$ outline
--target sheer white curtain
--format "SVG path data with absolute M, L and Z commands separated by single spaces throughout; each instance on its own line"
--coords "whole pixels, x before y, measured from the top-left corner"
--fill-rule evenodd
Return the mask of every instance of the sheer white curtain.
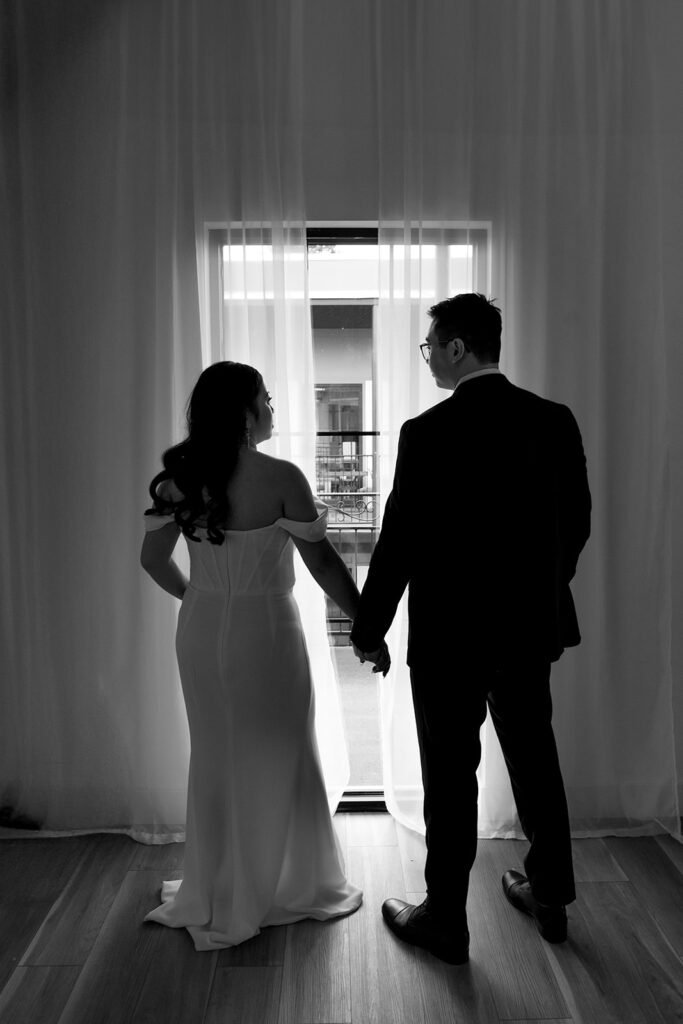
M 141 571 L 139 557 L 148 482 L 160 467 L 160 452 L 183 437 L 185 400 L 204 365 L 218 358 L 246 359 L 258 365 L 276 398 L 278 432 L 273 451 L 300 464 L 313 484 L 315 429 L 311 342 L 303 269 L 301 142 L 302 5 L 259 0 L 248 5 L 106 4 L 85 18 L 81 3 L 66 11 L 45 3 L 5 6 L 2 41 L 12 72 L 6 80 L 0 194 L 8 228 L 0 242 L 8 301 L 2 305 L 5 430 L 2 435 L 3 587 L 2 624 L 4 671 L 0 720 L 0 825 L 3 836 L 45 836 L 87 831 L 122 831 L 145 843 L 183 840 L 190 742 L 173 647 L 178 605 Z M 207 293 L 206 223 L 255 222 L 263 241 L 268 224 L 271 282 L 266 303 L 226 302 L 226 332 L 212 331 Z M 336 682 L 326 639 L 323 596 L 300 564 L 298 592 L 316 684 L 318 737 L 331 806 L 335 807 L 349 776 Z M 187 571 L 187 554 L 181 538 L 175 555 Z
M 20 838 L 88 831 L 123 831 L 143 842 L 175 841 L 184 837 L 189 739 L 174 650 L 177 604 L 140 570 L 139 556 L 148 483 L 160 466 L 160 452 L 181 437 L 184 403 L 201 367 L 192 179 L 181 125 L 189 118 L 189 35 L 165 5 L 100 5 L 84 18 L 84 5 L 37 4 L 3 7 L 5 87 L 0 154 L 0 197 L 5 228 L 0 236 L 4 280 L 2 313 L 1 553 L 0 824 Z
M 672 43 L 683 23 L 677 5 L 629 1 L 492 0 L 320 0 L 101 4 L 10 1 L 2 6 L 3 108 L 0 165 L 2 316 L 1 636 L 4 675 L 0 711 L 0 825 L 37 825 L 41 834 L 119 829 L 147 842 L 183 838 L 188 739 L 173 647 L 176 605 L 140 571 L 141 511 L 162 450 L 182 436 L 184 401 L 206 360 L 232 354 L 243 335 L 224 333 L 225 349 L 213 352 L 205 242 L 207 223 L 268 226 L 284 254 L 306 220 L 379 220 L 382 244 L 425 242 L 429 223 L 492 224 L 488 289 L 504 310 L 503 368 L 514 382 L 571 405 L 583 433 L 595 505 L 592 534 L 573 587 L 585 640 L 554 668 L 555 723 L 575 835 L 678 828 L 671 650 L 682 653 L 671 623 L 683 590 L 670 552 L 681 550 L 680 400 L 666 369 L 678 363 L 681 146 L 678 110 L 670 98 L 681 93 L 681 65 Z M 399 422 L 436 398 L 415 349 L 427 327 L 420 267 L 404 263 L 409 287 L 384 294 L 380 316 L 380 386 L 386 381 L 384 491 L 392 470 Z M 420 819 L 391 789 L 419 785 L 406 690 L 382 681 L 390 807 L 420 829 Z M 514 834 L 515 828 L 490 744 L 481 770 L 483 834 Z M 310 379 L 309 342 L 293 317 L 286 329 L 288 381 Z M 270 367 L 260 366 L 275 395 L 282 442 L 297 433 Z M 311 405 L 301 447 L 289 451 L 310 475 Z M 343 753 L 331 774 L 332 803 L 345 775 Z M 404 650 L 400 636 L 391 639 L 397 681 Z M 448 515 L 434 495 L 425 524 Z M 261 344 L 251 320 L 248 353 Z
M 316 425 L 312 337 L 306 261 L 306 232 L 304 223 L 293 225 L 282 222 L 264 225 L 227 223 L 222 276 L 222 328 L 210 338 L 214 358 L 227 358 L 257 366 L 274 398 L 275 430 L 273 438 L 261 446 L 264 452 L 292 461 L 304 471 L 315 493 L 315 459 Z M 295 552 L 295 594 L 301 613 L 311 665 L 316 707 L 316 732 L 331 813 L 335 810 L 351 777 L 336 671 L 328 642 L 324 594 Z
M 504 321 L 502 368 L 513 382 L 571 406 L 582 429 L 594 502 L 593 531 L 573 585 L 584 642 L 553 667 L 554 720 L 574 835 L 643 834 L 666 830 L 679 834 L 669 623 L 671 613 L 670 506 L 663 295 L 659 283 L 663 220 L 653 84 L 657 65 L 642 4 L 497 4 L 378 3 L 375 17 L 380 233 L 387 255 L 392 240 L 408 245 L 426 241 L 428 222 L 492 223 L 491 279 L 472 286 L 499 299 Z M 425 392 L 416 347 L 430 323 L 424 314 L 429 287 L 424 246 L 413 260 L 383 267 L 386 283 L 380 302 L 380 417 L 385 433 L 383 492 L 386 496 L 401 421 L 446 395 Z M 420 772 L 408 674 L 403 662 L 406 622 L 403 608 L 391 633 L 395 670 L 382 684 L 384 759 L 388 806 L 399 820 L 423 833 Z M 480 772 L 480 836 L 522 836 L 493 727 L 486 720 Z M 458 510 L 441 507 L 435 480 L 434 494 L 424 496 L 424 529 L 447 530 Z M 438 298 L 467 287 L 444 288 L 441 279 Z
M 261 450 L 296 463 L 305 473 L 315 493 L 316 418 L 310 305 L 308 296 L 303 162 L 304 46 L 304 3 L 300 0 L 284 5 L 267 0 L 247 4 L 202 4 L 193 12 L 196 80 L 194 149 L 198 271 L 203 302 L 202 340 L 205 363 L 227 358 L 257 366 L 275 400 L 275 435 Z M 337 676 L 327 641 L 325 597 L 296 552 L 296 597 L 300 608 L 312 670 L 316 707 L 316 732 L 330 808 L 334 812 L 350 777 Z M 219 226 L 224 244 L 216 267 L 216 249 L 208 243 L 207 225 Z M 224 60 L 215 40 L 219 39 L 228 48 Z M 215 305 L 209 309 L 213 274 Z
M 488 225 L 450 224 L 425 221 L 400 225 L 386 221 L 380 224 L 379 269 L 380 287 L 377 330 L 378 425 L 380 433 L 380 452 L 382 512 L 391 488 L 400 428 L 405 420 L 446 399 L 451 393 L 437 389 L 419 349 L 431 322 L 427 310 L 446 295 L 475 290 L 489 292 L 488 269 L 491 240 Z M 409 670 L 405 660 L 408 628 L 407 593 L 401 603 L 388 639 L 394 658 L 391 675 L 380 679 L 380 698 L 384 788 L 388 810 L 401 823 L 424 834 L 423 790 Z M 479 832 L 486 837 L 520 834 L 508 774 L 491 722 L 488 716 L 482 731 L 482 757 L 478 773 L 479 791 Z M 435 479 L 433 491 L 420 496 L 421 517 L 415 524 L 416 529 L 438 529 L 447 533 L 459 512 L 439 505 L 438 483 Z M 457 472 L 457 439 L 453 439 L 453 472 Z M 452 685 L 452 680 L 444 679 L 443 686 Z

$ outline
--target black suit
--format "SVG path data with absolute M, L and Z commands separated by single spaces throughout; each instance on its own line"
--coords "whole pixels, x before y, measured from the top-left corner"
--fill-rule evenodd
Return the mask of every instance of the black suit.
M 501 373 L 464 380 L 449 399 L 402 425 L 394 481 L 350 638 L 364 652 L 377 649 L 388 630 L 405 587 L 409 583 L 409 630 L 408 653 L 423 771 L 428 850 L 426 876 L 429 897 L 464 908 L 468 874 L 476 852 L 476 769 L 480 754 L 478 734 L 488 704 L 507 763 L 522 825 L 532 845 L 525 864 L 535 897 L 546 903 L 569 903 L 574 897 L 566 804 L 551 725 L 550 663 L 581 640 L 569 584 L 590 531 L 591 503 L 581 436 L 570 409 L 512 385 Z

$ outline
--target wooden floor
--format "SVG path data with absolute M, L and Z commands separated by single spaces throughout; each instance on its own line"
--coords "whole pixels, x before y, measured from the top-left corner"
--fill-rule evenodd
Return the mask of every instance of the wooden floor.
M 593 1024 L 673 1024 L 683 1020 L 683 847 L 670 837 L 580 840 L 573 842 L 578 899 L 569 909 L 569 940 L 556 947 L 542 941 L 532 921 L 509 907 L 502 894 L 501 873 L 521 865 L 526 843 L 497 840 L 480 841 L 467 904 L 472 954 L 469 965 L 453 967 L 395 939 L 381 920 L 381 901 L 391 895 L 419 903 L 424 897 L 424 841 L 383 814 L 337 814 L 334 821 L 346 852 L 348 877 L 364 891 L 364 905 L 352 916 L 325 923 L 310 921 L 264 930 L 258 937 L 234 949 L 196 953 L 187 932 L 141 921 L 145 913 L 157 904 L 161 881 L 182 876 L 183 845 L 143 846 L 124 836 L 103 834 L 59 839 L 0 841 L 0 1021 L 4 1024 L 299 1024 L 514 1024 L 522 1021 Z

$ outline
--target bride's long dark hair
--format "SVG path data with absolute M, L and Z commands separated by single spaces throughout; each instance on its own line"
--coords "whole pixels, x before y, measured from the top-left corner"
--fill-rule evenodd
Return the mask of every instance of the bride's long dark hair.
M 149 490 L 154 506 L 144 514 L 172 515 L 188 540 L 201 540 L 195 536 L 195 520 L 205 515 L 209 542 L 221 545 L 226 537 L 219 524 L 225 523 L 228 510 L 227 484 L 237 464 L 239 449 L 246 439 L 248 409 L 258 417 L 256 401 L 263 382 L 261 375 L 254 367 L 231 361 L 221 361 L 211 365 L 202 372 L 188 400 L 186 416 L 188 435 L 182 442 L 166 450 L 162 457 L 164 469 L 152 479 Z M 166 500 L 157 494 L 157 486 L 164 480 L 172 480 L 184 496 L 180 501 Z M 203 492 L 203 487 L 208 493 L 208 502 Z

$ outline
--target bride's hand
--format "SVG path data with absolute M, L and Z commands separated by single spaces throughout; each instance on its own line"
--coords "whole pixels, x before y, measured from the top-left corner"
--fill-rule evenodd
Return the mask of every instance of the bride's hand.
M 375 660 L 375 664 L 373 668 L 373 672 L 381 672 L 385 678 L 391 666 L 391 659 L 388 647 L 385 641 L 383 641 L 379 651 L 372 653 L 379 655 Z

